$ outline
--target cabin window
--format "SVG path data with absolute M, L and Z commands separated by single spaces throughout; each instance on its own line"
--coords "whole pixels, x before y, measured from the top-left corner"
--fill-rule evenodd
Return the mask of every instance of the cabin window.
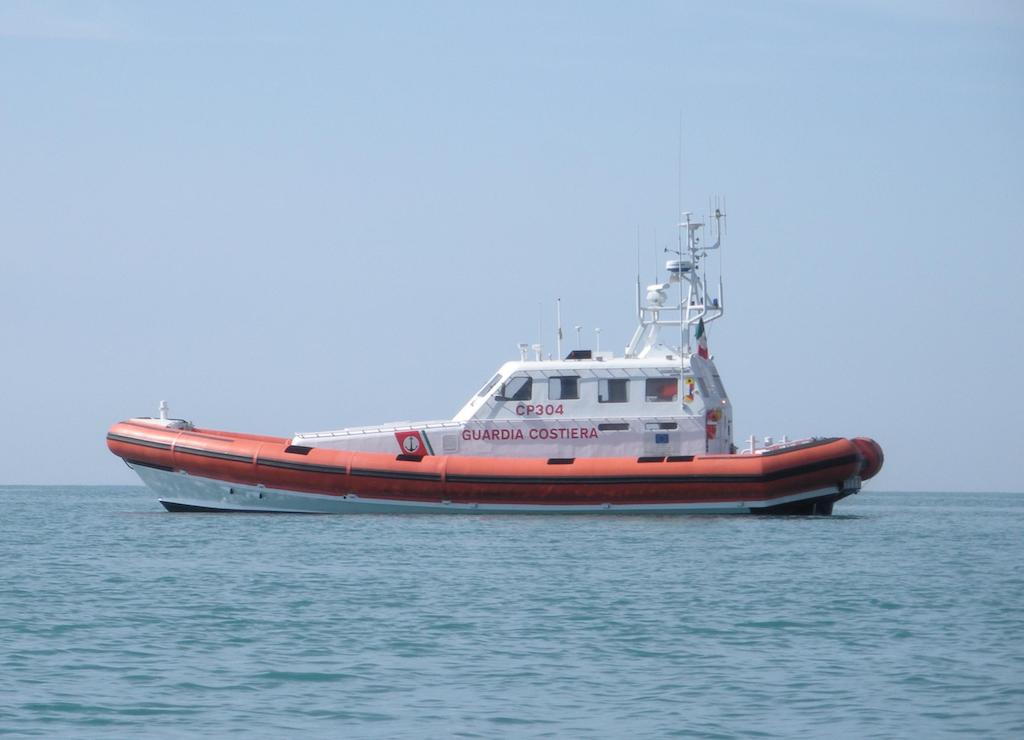
M 482 397 L 486 396 L 491 390 L 497 384 L 501 377 L 500 373 L 492 377 L 478 393 L 477 396 Z
M 679 427 L 676 422 L 647 422 L 645 425 L 645 429 L 649 431 L 675 430 Z
M 500 392 L 496 399 L 500 401 L 527 401 L 532 399 L 532 378 L 525 376 L 519 376 L 512 378 L 502 385 Z
M 570 400 L 579 398 L 579 376 L 556 376 L 549 378 L 548 384 L 548 400 Z
M 628 402 L 628 379 L 599 379 L 598 386 L 598 399 L 599 403 L 623 403 Z
M 646 381 L 646 389 L 645 393 L 646 401 L 651 402 L 673 402 L 677 400 L 678 394 L 678 378 L 648 378 Z

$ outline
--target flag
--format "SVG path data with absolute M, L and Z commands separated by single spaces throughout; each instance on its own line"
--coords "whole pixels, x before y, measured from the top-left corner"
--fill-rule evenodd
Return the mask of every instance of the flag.
M 699 321 L 696 332 L 697 348 L 697 352 L 699 356 L 706 359 L 709 357 L 707 340 L 705 331 L 705 327 L 702 317 Z

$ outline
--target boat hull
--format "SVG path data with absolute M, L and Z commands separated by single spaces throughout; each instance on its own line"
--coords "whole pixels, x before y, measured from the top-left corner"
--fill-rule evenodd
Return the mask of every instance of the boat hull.
M 482 513 L 799 514 L 829 514 L 834 502 L 859 490 L 862 476 L 875 473 L 881 464 L 881 450 L 870 440 L 828 439 L 761 455 L 715 455 L 691 457 L 578 459 L 478 458 L 451 456 L 414 457 L 293 447 L 286 439 L 215 431 L 166 429 L 130 421 L 115 425 L 108 434 L 108 447 L 129 464 L 168 510 L 269 513 Z
M 839 492 L 833 487 L 779 497 L 766 502 L 746 502 L 736 501 L 648 504 L 609 503 L 597 504 L 531 504 L 437 501 L 412 501 L 367 497 L 352 493 L 341 496 L 328 496 L 256 486 L 247 486 L 175 472 L 165 471 L 135 464 L 133 468 L 148 487 L 158 494 L 158 501 L 170 512 L 326 514 L 373 514 L 392 513 L 459 514 L 739 514 L 753 513 L 774 514 L 830 514 L 833 502 L 856 491 Z

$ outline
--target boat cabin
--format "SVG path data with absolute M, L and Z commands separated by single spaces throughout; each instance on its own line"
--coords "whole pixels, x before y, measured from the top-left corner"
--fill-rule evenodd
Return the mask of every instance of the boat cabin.
M 705 326 L 724 313 L 720 280 L 718 297 L 709 298 L 701 259 L 721 243 L 704 248 L 695 234 L 702 225 L 685 217 L 686 250 L 679 249 L 679 259 L 667 262 L 668 282 L 649 285 L 643 302 L 637 281 L 638 328 L 623 356 L 587 350 L 572 351 L 563 359 L 543 360 L 541 347 L 535 344 L 536 360 L 527 359 L 527 345 L 520 344 L 520 360 L 506 363 L 469 399 L 452 420 L 393 424 L 294 435 L 293 445 L 392 453 L 410 456 L 438 454 L 496 457 L 539 457 L 566 459 L 581 457 L 660 457 L 733 452 L 732 407 L 705 341 Z M 662 328 L 675 327 L 679 344 L 662 342 Z M 667 305 L 674 286 L 678 286 L 678 304 Z

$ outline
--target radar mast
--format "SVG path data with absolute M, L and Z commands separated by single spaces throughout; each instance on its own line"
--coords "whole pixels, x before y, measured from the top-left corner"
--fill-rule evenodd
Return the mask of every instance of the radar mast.
M 701 323 L 708 324 L 724 315 L 723 282 L 719 263 L 717 295 L 713 297 L 708 289 L 707 258 L 710 252 L 722 250 L 722 230 L 726 216 L 722 206 L 716 205 L 711 216 L 715 222 L 715 243 L 706 246 L 702 241 L 701 230 L 706 224 L 694 218 L 693 212 L 684 212 L 678 225 L 680 237 L 678 249 L 664 249 L 676 258 L 665 261 L 668 282 L 648 284 L 644 300 L 640 299 L 638 278 L 638 326 L 626 350 L 626 358 L 643 358 L 659 351 L 673 351 L 681 356 L 692 355 L 691 328 Z M 661 327 L 675 327 L 679 329 L 678 346 L 664 345 L 660 339 Z M 678 285 L 678 302 L 674 305 L 669 303 L 672 285 Z

